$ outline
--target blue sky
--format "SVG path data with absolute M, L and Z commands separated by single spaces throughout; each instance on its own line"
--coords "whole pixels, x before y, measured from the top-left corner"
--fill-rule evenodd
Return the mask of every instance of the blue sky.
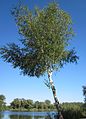
M 86 85 L 86 58 L 86 52 L 85 54 L 86 48 L 86 2 L 85 0 L 58 0 L 58 2 L 61 8 L 69 13 L 70 13 L 71 16 L 73 21 L 73 28 L 76 34 L 71 43 L 71 46 L 76 48 L 77 54 L 80 58 L 77 65 L 73 64 L 69 64 L 67 65 L 62 69 L 58 72 L 56 72 L 53 74 L 53 78 L 57 91 L 57 95 L 61 103 L 62 102 L 82 102 L 84 98 L 83 95 L 82 90 L 82 86 L 85 85 Z M 11 65 L 12 64 L 5 63 L 1 58 L 0 61 L 0 94 L 4 94 L 6 97 L 6 101 L 8 105 L 14 98 L 21 98 L 30 99 L 43 101 L 46 99 L 48 99 L 54 102 L 53 97 L 51 90 L 47 88 L 43 82 L 46 77 L 40 77 L 39 79 L 35 77 L 29 77 L 21 75 L 20 76 L 20 71 L 17 69 L 13 69 Z M 18 0 L 1 0 L 0 3 L 0 47 L 6 44 L 7 43 L 12 42 L 19 43 L 19 39 L 20 37 L 17 31 L 17 27 L 13 18 L 10 13 L 11 8 L 17 4 Z M 22 0 L 24 4 L 28 5 L 31 10 L 32 8 L 33 10 L 34 6 L 39 6 L 41 9 L 53 0 Z

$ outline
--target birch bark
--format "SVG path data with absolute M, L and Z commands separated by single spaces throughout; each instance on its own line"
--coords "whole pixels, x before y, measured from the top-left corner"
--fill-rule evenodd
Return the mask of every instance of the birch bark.
M 58 117 L 59 115 L 58 119 L 64 119 L 61 113 L 61 107 L 58 100 L 56 95 L 56 91 L 52 77 L 52 70 L 49 70 L 48 73 L 48 77 L 50 85 L 53 95 L 55 103 L 56 108 L 58 112 Z

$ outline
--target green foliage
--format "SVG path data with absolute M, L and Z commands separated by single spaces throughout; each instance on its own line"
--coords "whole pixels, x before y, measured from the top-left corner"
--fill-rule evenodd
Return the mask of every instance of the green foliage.
M 86 104 L 83 104 L 81 108 L 82 116 L 84 118 L 86 118 Z
M 74 49 L 71 49 L 71 51 L 68 47 L 70 43 L 69 41 L 70 41 L 74 33 L 73 34 L 72 25 L 72 21 L 70 15 L 58 7 L 58 5 L 54 2 L 55 3 L 51 3 L 45 8 L 44 8 L 41 10 L 37 8 L 34 11 L 34 13 L 29 10 L 28 9 L 27 7 L 23 6 L 19 6 L 13 9 L 12 11 L 12 15 L 13 15 L 15 20 L 18 27 L 19 35 L 20 33 L 23 37 L 23 40 L 22 38 L 21 42 L 23 46 L 21 47 L 13 43 L 11 44 L 6 44 L 8 45 L 1 48 L 0 49 L 0 54 L 1 54 L 4 61 L 12 63 L 14 68 L 19 67 L 24 75 L 35 76 L 39 77 L 40 76 L 44 74 L 48 69 L 57 70 L 62 67 L 63 67 L 64 64 L 72 62 L 72 63 L 77 62 L 78 56 L 77 58 L 76 53 Z
M 80 114 L 80 109 L 81 103 L 63 103 L 62 106 L 63 110 L 62 113 L 64 117 L 64 119 L 80 119 L 81 113 Z
M 52 104 L 51 103 L 51 101 L 49 100 L 45 100 L 45 103 L 48 105 Z
M 81 115 L 81 112 L 78 110 L 66 110 L 62 112 L 64 119 L 80 119 Z
M 45 102 L 41 102 L 37 101 L 33 102 L 33 100 L 27 99 L 29 100 L 23 99 L 25 98 L 19 99 L 17 98 L 13 100 L 10 104 L 10 109 L 18 111 L 16 110 L 20 111 L 18 110 L 23 111 L 46 111 L 54 109 L 54 105 L 49 102 L 51 101 L 47 100 Z
M 83 86 L 83 94 L 85 98 L 84 99 L 85 104 L 86 102 L 86 86 Z
M 6 108 L 5 97 L 4 95 L 0 95 L 0 111 L 2 111 Z
M 86 119 L 86 86 L 83 86 L 83 96 L 85 97 L 84 100 L 84 104 L 82 106 L 82 113 L 83 117 L 85 117 Z
M 64 119 L 78 119 L 86 117 L 86 111 L 83 110 L 83 103 L 63 103 L 62 106 L 63 110 L 62 113 L 64 117 Z
M 66 109 L 71 110 L 73 110 L 71 109 L 76 110 L 80 110 L 83 103 L 62 103 L 62 105 L 61 105 L 63 110 L 68 110 Z
M 14 109 L 22 110 L 27 109 L 29 110 L 30 109 L 33 107 L 33 101 L 29 99 L 30 100 L 25 100 L 24 98 L 20 99 L 17 98 L 15 99 L 11 102 L 11 108 Z

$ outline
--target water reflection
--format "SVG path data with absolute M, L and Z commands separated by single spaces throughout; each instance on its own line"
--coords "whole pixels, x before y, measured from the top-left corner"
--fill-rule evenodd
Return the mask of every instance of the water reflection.
M 45 119 L 46 115 L 46 113 L 39 112 L 41 113 L 37 112 L 16 112 L 6 111 L 4 112 L 0 112 L 0 119 Z
M 9 119 L 32 119 L 32 116 L 27 116 L 23 115 L 25 116 L 21 115 L 9 115 Z
M 4 115 L 0 112 L 0 119 L 3 119 Z
M 9 115 L 9 119 L 45 119 L 45 117 L 41 116 L 33 116 L 21 115 Z

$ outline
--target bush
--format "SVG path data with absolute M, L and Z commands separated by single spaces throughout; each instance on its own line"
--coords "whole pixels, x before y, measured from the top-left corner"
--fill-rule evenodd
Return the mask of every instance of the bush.
M 63 113 L 62 114 L 64 118 L 65 119 L 80 119 L 81 115 L 81 114 L 80 110 L 75 110 L 77 111 L 73 110 L 65 110 L 61 112 Z
M 86 118 L 86 103 L 82 105 L 81 108 L 82 117 L 85 118 Z

